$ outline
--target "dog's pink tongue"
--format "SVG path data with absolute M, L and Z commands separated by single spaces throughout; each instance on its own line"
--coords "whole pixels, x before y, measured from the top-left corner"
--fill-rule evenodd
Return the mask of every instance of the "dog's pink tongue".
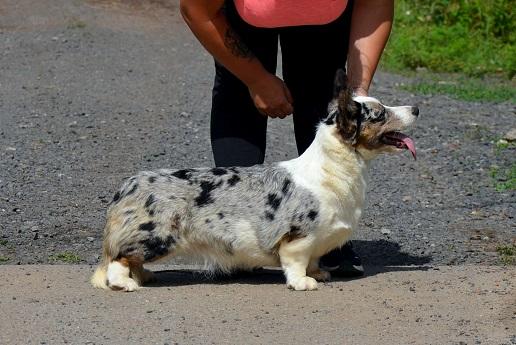
M 405 145 L 411 153 L 412 154 L 414 159 L 416 160 L 416 150 L 414 141 L 410 138 L 410 137 L 406 136 L 402 138 L 400 138 Z

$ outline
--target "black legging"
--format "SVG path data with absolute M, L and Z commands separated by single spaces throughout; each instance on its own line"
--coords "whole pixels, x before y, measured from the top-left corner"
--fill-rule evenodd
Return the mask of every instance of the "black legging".
M 314 139 L 317 124 L 327 114 L 327 106 L 332 96 L 334 76 L 338 68 L 345 68 L 347 55 L 351 17 L 352 1 L 349 1 L 347 9 L 337 20 L 325 25 L 291 27 L 272 29 L 254 27 L 243 21 L 238 14 L 232 1 L 226 1 L 225 11 L 229 24 L 256 57 L 270 73 L 276 73 L 278 38 L 281 46 L 283 77 L 292 95 L 294 102 L 293 120 L 298 153 L 302 154 Z M 246 86 L 222 65 L 216 63 L 216 72 L 213 93 L 211 117 L 211 142 L 216 166 L 249 166 L 263 163 L 265 154 L 267 119 L 257 111 Z

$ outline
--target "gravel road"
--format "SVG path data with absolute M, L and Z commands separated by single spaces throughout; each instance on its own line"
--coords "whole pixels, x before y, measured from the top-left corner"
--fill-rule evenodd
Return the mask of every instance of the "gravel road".
M 58 259 L 93 264 L 98 260 L 106 205 L 123 178 L 145 169 L 209 166 L 213 164 L 208 137 L 211 81 L 213 77 L 213 63 L 180 19 L 176 1 L 2 0 L 0 6 L 0 260 L 6 264 L 51 263 Z M 413 161 L 409 154 L 383 157 L 377 161 L 372 172 L 367 207 L 354 243 L 368 266 L 475 264 L 498 264 L 496 246 L 516 242 L 515 191 L 495 192 L 490 174 L 493 166 L 506 167 L 515 162 L 515 149 L 496 150 L 494 142 L 516 124 L 515 107 L 510 104 L 460 102 L 444 96 L 416 96 L 400 90 L 398 85 L 412 81 L 407 78 L 379 72 L 371 93 L 388 104 L 418 104 L 422 113 L 414 135 L 418 149 L 418 161 Z M 270 120 L 267 161 L 271 162 L 296 157 L 291 120 Z

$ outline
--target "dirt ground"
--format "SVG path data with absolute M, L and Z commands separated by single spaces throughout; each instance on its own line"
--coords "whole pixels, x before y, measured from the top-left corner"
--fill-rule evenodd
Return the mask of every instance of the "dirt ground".
M 30 266 L 0 266 L 0 273 L 3 278 L 0 282 L 0 344 L 315 344 L 429 344 L 472 344 L 505 345 L 516 344 L 516 299 L 514 295 L 516 269 L 480 266 L 456 266 L 436 267 L 426 271 L 419 268 L 373 269 L 367 277 L 361 279 L 331 282 L 320 286 L 319 291 L 297 292 L 287 290 L 281 272 L 271 271 L 225 280 L 207 280 L 201 275 L 171 267 L 173 271 L 158 272 L 159 283 L 134 293 L 110 292 L 92 289 L 86 282 L 92 271 L 90 267 L 79 265 L 57 266 L 34 265 Z
M 367 278 L 331 283 L 308 295 L 290 293 L 280 284 L 281 276 L 268 274 L 220 284 L 164 272 L 165 281 L 186 280 L 186 284 L 167 283 L 130 296 L 126 306 L 126 295 L 95 292 L 85 284 L 91 268 L 84 266 L 13 266 L 67 262 L 97 264 L 106 206 L 122 179 L 144 169 L 213 166 L 208 136 L 213 62 L 181 21 L 177 1 L 153 0 L 4 0 L 0 2 L 0 265 L 2 293 L 0 300 L 0 343 L 140 343 L 146 333 L 152 343 L 234 343 L 246 331 L 248 343 L 289 343 L 309 340 L 316 343 L 397 344 L 516 344 L 514 320 L 514 267 L 490 267 L 501 264 L 495 248 L 516 242 L 516 193 L 512 191 L 495 192 L 491 172 L 515 163 L 515 146 L 500 151 L 494 143 L 516 124 L 516 107 L 508 103 L 477 103 L 457 101 L 444 96 L 418 96 L 399 90 L 411 78 L 378 72 L 371 93 L 389 105 L 419 105 L 421 115 L 413 135 L 418 149 L 418 161 L 406 155 L 380 157 L 372 169 L 366 209 L 354 242 L 364 262 Z M 296 157 L 291 119 L 269 121 L 267 163 Z M 145 318 L 145 328 L 133 327 Z M 123 308 L 123 318 L 116 314 L 118 306 Z M 33 338 L 22 338 L 35 329 Z

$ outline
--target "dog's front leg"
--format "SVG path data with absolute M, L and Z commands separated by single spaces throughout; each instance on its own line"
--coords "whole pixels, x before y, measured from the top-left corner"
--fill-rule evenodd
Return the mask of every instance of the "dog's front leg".
M 306 275 L 306 270 L 310 260 L 311 254 L 312 241 L 307 238 L 301 238 L 289 242 L 285 241 L 281 243 L 278 251 L 282 268 L 286 277 L 288 287 L 297 290 L 313 290 L 317 289 L 317 283 L 315 279 Z

